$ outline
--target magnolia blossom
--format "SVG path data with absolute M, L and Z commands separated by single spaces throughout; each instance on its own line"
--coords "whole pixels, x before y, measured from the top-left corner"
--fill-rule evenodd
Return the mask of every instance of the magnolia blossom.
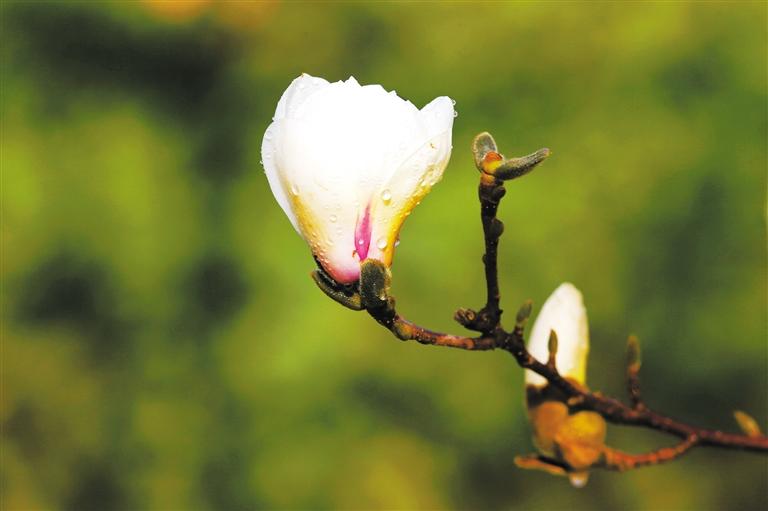
M 441 177 L 450 156 L 454 107 L 450 97 L 438 97 L 420 110 L 411 103 L 377 85 L 362 86 L 353 78 L 333 83 L 304 74 L 292 82 L 279 101 L 274 117 L 263 138 L 262 160 L 272 192 L 296 230 L 309 244 L 313 254 L 325 270 L 335 281 L 345 284 L 358 281 L 361 261 L 373 257 L 390 267 L 400 229 L 406 217 Z
M 551 295 L 544 304 L 533 326 L 528 343 L 528 350 L 534 358 L 543 363 L 547 361 L 549 354 L 548 344 L 551 331 L 555 331 L 558 341 L 555 363 L 560 374 L 584 384 L 586 380 L 586 365 L 589 348 L 589 339 L 587 315 L 581 292 L 570 283 L 562 283 Z M 525 381 L 527 385 L 544 386 L 547 382 L 543 377 L 526 369 Z
M 584 410 L 572 414 L 567 404 L 557 398 L 547 397 L 546 392 L 536 393 L 547 384 L 546 379 L 526 369 L 528 417 L 533 429 L 533 439 L 536 449 L 548 459 L 543 459 L 539 456 L 531 456 L 515 459 L 519 467 L 544 470 L 550 473 L 567 476 L 574 487 L 581 488 L 587 484 L 590 469 L 605 456 L 606 421 L 599 413 Z M 555 363 L 560 374 L 585 385 L 587 356 L 589 347 L 587 316 L 581 293 L 570 283 L 562 283 L 552 294 L 545 303 L 533 326 L 528 344 L 528 351 L 540 362 L 548 361 L 550 333 L 554 331 L 558 339 Z

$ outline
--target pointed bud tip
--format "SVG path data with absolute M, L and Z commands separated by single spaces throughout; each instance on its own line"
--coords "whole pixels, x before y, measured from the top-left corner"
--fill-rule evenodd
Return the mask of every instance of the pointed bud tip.
M 554 329 L 550 330 L 550 334 L 548 342 L 548 348 L 551 361 L 556 357 L 558 346 L 558 339 L 556 331 Z
M 529 299 L 524 302 L 519 309 L 516 316 L 516 322 L 520 327 L 526 322 L 532 313 L 533 301 Z
M 757 437 L 762 435 L 761 429 L 754 418 L 748 414 L 739 410 L 733 412 L 734 417 L 740 428 L 748 437 Z
M 635 371 L 639 370 L 641 363 L 641 354 L 639 342 L 638 338 L 633 335 L 629 335 L 627 342 L 626 355 L 626 359 L 627 367 Z
M 493 174 L 498 179 L 504 181 L 518 178 L 530 172 L 547 158 L 550 156 L 551 152 L 548 148 L 543 148 L 526 156 L 508 159 L 499 164 L 497 164 L 489 171 L 485 171 Z

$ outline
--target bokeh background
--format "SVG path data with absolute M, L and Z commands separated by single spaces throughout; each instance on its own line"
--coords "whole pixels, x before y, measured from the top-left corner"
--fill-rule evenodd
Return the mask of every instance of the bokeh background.
M 765 456 L 700 448 L 673 464 L 622 474 L 597 472 L 584 490 L 571 489 L 566 480 L 514 468 L 513 456 L 532 451 L 522 401 L 522 371 L 503 353 L 470 353 L 397 342 L 364 314 L 343 309 L 320 293 L 308 277 L 314 261 L 271 196 L 260 165 L 260 141 L 282 92 L 301 71 L 339 81 L 353 75 L 363 83 L 380 83 L 421 106 L 439 94 L 457 101 L 453 157 L 443 180 L 407 221 L 394 265 L 394 291 L 402 313 L 431 328 L 461 331 L 450 319 L 457 306 L 478 306 L 484 300 L 476 182 L 469 146 L 474 133 L 489 129 L 509 156 L 549 146 L 555 155 L 535 173 L 511 184 L 500 214 L 508 226 L 499 252 L 504 305 L 510 315 L 526 297 L 540 304 L 561 281 L 570 280 L 584 291 L 592 325 L 591 385 L 621 397 L 626 334 L 637 333 L 644 348 L 644 390 L 650 404 L 686 421 L 735 431 L 732 409 L 749 410 L 763 426 L 768 423 L 766 317 L 767 8 L 765 2 L 699 3 L 226 3 L 196 2 L 2 2 L 2 60 L 2 475 L 2 509 L 670 509 L 763 509 L 768 507 L 768 466 Z M 613 426 L 610 443 L 636 452 L 670 443 L 671 437 Z

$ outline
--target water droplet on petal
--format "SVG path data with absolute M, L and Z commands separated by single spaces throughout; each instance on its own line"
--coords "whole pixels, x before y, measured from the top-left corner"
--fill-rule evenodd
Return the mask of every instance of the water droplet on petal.
M 293 186 L 292 184 L 290 190 L 293 195 L 298 195 L 299 190 L 297 186 L 294 184 Z
M 455 111 L 453 113 L 453 117 L 455 118 L 459 116 L 457 115 L 459 115 L 457 111 Z
M 333 214 L 329 217 L 330 222 L 335 223 L 337 220 L 337 216 Z
M 452 103 L 455 107 L 456 103 L 456 100 L 452 99 L 451 100 Z
M 383 191 L 382 190 L 381 196 L 382 200 L 386 206 L 387 205 L 390 204 L 392 197 L 391 193 L 388 189 Z
M 377 243 L 377 247 L 381 250 L 385 249 L 387 245 L 387 241 L 386 238 L 380 238 Z
M 364 244 L 364 240 L 362 239 L 358 239 L 357 243 L 359 244 L 357 245 L 362 245 Z

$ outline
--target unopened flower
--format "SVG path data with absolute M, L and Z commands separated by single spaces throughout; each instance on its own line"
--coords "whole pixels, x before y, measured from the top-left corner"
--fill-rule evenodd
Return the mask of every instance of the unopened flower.
M 556 367 L 562 376 L 570 378 L 582 384 L 586 383 L 586 366 L 589 347 L 589 337 L 587 315 L 580 291 L 570 283 L 562 283 L 551 295 L 544 304 L 532 328 L 527 348 L 530 353 L 539 361 L 543 363 L 547 361 L 549 353 L 548 345 L 551 331 L 555 332 L 557 339 Z M 547 383 L 543 377 L 526 369 L 525 381 L 527 385 L 543 385 Z
M 454 111 L 452 99 L 440 96 L 420 110 L 411 103 L 377 85 L 361 86 L 354 78 L 333 83 L 304 74 L 292 82 L 279 101 L 272 123 L 265 133 L 262 145 L 262 160 L 272 192 L 294 227 L 309 245 L 315 258 L 335 281 L 342 284 L 352 283 L 359 279 L 361 261 L 371 257 L 390 267 L 400 229 L 406 217 L 441 177 L 450 156 Z
M 546 378 L 526 369 L 526 396 L 528 411 L 528 418 L 533 430 L 533 441 L 540 455 L 518 457 L 515 463 L 524 468 L 539 469 L 555 474 L 568 476 L 573 486 L 582 487 L 587 483 L 589 468 L 602 461 L 605 451 L 606 424 L 602 416 L 592 411 L 581 411 L 571 414 L 565 398 L 558 390 L 548 385 Z M 555 366 L 560 374 L 582 386 L 586 386 L 586 364 L 589 347 L 587 316 L 581 293 L 571 284 L 565 282 L 555 290 L 545 303 L 532 329 L 527 350 L 538 360 L 543 363 L 549 359 L 550 337 L 553 331 L 557 336 Z

